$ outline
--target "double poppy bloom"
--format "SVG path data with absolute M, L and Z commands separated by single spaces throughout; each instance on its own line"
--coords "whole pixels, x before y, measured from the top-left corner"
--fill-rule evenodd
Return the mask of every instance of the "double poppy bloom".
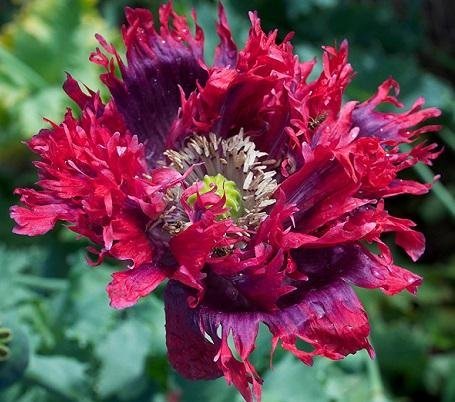
M 127 23 L 123 31 L 127 62 L 99 35 L 100 47 L 89 58 L 106 70 L 100 77 L 113 97 L 105 104 L 97 93 L 82 87 L 69 75 L 63 88 L 81 110 L 77 117 L 68 109 L 62 123 L 40 131 L 27 144 L 39 157 L 35 164 L 39 174 L 37 189 L 17 189 L 22 203 L 11 208 L 16 233 L 33 236 L 47 233 L 59 221 L 67 222 L 70 229 L 93 242 L 94 265 L 108 256 L 127 262 L 127 269 L 114 273 L 107 289 L 113 308 L 130 307 L 165 281 L 166 340 L 170 362 L 181 375 L 191 379 L 212 379 L 222 376 L 239 389 L 246 401 L 260 400 L 262 380 L 249 360 L 254 349 L 259 324 L 264 323 L 272 333 L 272 352 L 278 344 L 309 365 L 316 354 L 336 360 L 364 348 L 374 355 L 368 340 L 369 320 L 351 285 L 379 289 L 389 295 L 405 290 L 415 292 L 422 278 L 394 264 L 388 246 L 381 240 L 383 233 L 395 233 L 395 242 L 415 261 L 424 251 L 424 240 L 412 221 L 391 216 L 384 207 L 384 199 L 401 194 L 419 195 L 428 192 L 430 185 L 398 178 L 400 172 L 420 162 L 428 164 L 438 155 L 435 144 L 418 143 L 408 152 L 402 152 L 399 144 L 412 143 L 423 133 L 438 130 L 438 126 L 421 123 L 440 114 L 436 108 L 424 108 L 421 98 L 405 113 L 377 111 L 384 102 L 399 107 L 397 82 L 388 78 L 366 102 L 342 102 L 343 94 L 353 75 L 346 41 L 338 47 L 323 47 L 322 72 L 315 80 L 308 79 L 316 60 L 301 62 L 294 54 L 289 35 L 277 43 L 277 32 L 263 33 L 256 13 L 250 13 L 251 29 L 243 50 L 237 50 L 221 6 L 216 29 L 220 40 L 210 67 L 203 58 L 204 33 L 195 20 L 193 33 L 184 17 L 177 15 L 169 3 L 159 9 L 159 27 L 154 26 L 152 14 L 145 9 L 126 9 Z M 301 339 L 310 347 L 300 350 L 295 343 Z

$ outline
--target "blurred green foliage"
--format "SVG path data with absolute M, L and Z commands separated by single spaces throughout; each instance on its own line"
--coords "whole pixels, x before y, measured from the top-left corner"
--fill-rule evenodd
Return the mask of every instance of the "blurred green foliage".
M 228 402 L 241 400 L 236 391 L 221 380 L 206 382 L 188 382 L 173 372 L 166 359 L 163 304 L 158 296 L 148 297 L 127 312 L 109 309 L 105 288 L 113 268 L 108 264 L 95 269 L 86 266 L 82 249 L 85 245 L 62 228 L 39 239 L 28 239 L 12 235 L 8 209 L 15 201 L 12 192 L 15 187 L 32 184 L 35 179 L 28 150 L 20 143 L 45 125 L 42 116 L 59 122 L 66 106 L 72 106 L 61 89 L 65 70 L 92 88 L 100 89 L 99 70 L 88 62 L 88 55 L 97 45 L 93 35 L 98 31 L 115 43 L 119 41 L 118 27 L 123 21 L 122 8 L 126 5 L 139 5 L 156 9 L 160 1 L 58 0 L 18 0 L 0 2 L 0 254 L 0 326 L 11 329 L 10 358 L 0 364 L 0 402 L 118 401 L 159 402 L 178 400 L 182 402 Z M 321 56 L 320 45 L 338 43 L 345 37 L 350 41 L 351 62 L 358 73 L 347 93 L 347 98 L 366 99 L 384 79 L 392 74 L 402 85 L 402 99 L 408 106 L 417 96 L 424 96 L 428 104 L 442 108 L 444 128 L 435 138 L 446 150 L 432 169 L 443 175 L 432 194 L 422 198 L 402 197 L 387 204 L 392 212 L 413 218 L 427 236 L 427 251 L 420 263 L 409 266 L 426 278 L 417 298 L 404 293 L 392 298 L 373 291 L 359 291 L 372 320 L 372 339 L 378 358 L 372 362 L 363 352 L 339 362 L 318 359 L 310 369 L 279 349 L 275 354 L 273 370 L 269 366 L 269 335 L 263 330 L 253 359 L 265 378 L 263 402 L 314 402 L 455 401 L 455 301 L 454 204 L 455 180 L 453 162 L 455 154 L 455 54 L 452 26 L 446 21 L 451 13 L 448 1 L 296 0 L 225 0 L 225 4 L 237 43 L 244 41 L 248 30 L 247 10 L 258 9 L 266 30 L 279 27 L 281 37 L 291 30 L 297 32 L 293 42 L 299 56 L 306 59 Z M 209 59 L 216 42 L 213 24 L 216 13 L 216 2 L 202 0 L 189 2 L 175 0 L 176 7 L 187 14 L 193 5 L 206 32 L 206 46 Z M 413 174 L 431 181 L 431 171 L 420 166 Z M 408 261 L 396 250 L 396 260 L 406 266 Z

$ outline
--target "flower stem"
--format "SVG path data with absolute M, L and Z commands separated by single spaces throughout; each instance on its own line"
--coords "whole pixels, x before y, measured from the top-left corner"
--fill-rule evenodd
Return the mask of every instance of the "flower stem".
M 370 358 L 368 354 L 364 353 L 366 364 L 368 376 L 371 388 L 371 397 L 370 402 L 390 402 L 390 399 L 386 395 L 381 377 L 379 368 L 377 358 Z

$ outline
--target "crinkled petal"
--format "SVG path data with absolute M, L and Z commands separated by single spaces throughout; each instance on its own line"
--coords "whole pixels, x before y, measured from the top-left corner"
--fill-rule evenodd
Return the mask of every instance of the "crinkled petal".
M 21 195 L 21 205 L 12 207 L 11 215 L 17 224 L 15 233 L 34 235 L 46 233 L 60 220 L 70 224 L 70 229 L 79 234 L 85 236 L 100 247 L 98 263 L 106 253 L 122 260 L 130 260 L 133 266 L 151 262 L 152 245 L 147 235 L 146 225 L 161 213 L 163 208 L 162 193 L 156 193 L 157 187 L 143 179 L 147 171 L 143 146 L 126 128 L 122 118 L 112 103 L 103 104 L 99 95 L 89 90 L 85 94 L 72 77 L 68 76 L 63 86 L 69 95 L 82 108 L 80 118 L 76 118 L 69 109 L 62 123 L 58 125 L 51 123 L 51 128 L 42 130 L 28 141 L 28 147 L 41 158 L 35 162 L 39 174 L 38 189 L 19 189 L 15 192 Z
M 360 128 L 359 137 L 375 137 L 385 141 L 389 141 L 393 143 L 408 142 L 417 136 L 426 132 L 437 131 L 441 127 L 437 125 L 428 125 L 424 126 L 419 129 L 415 129 L 416 126 L 428 119 L 438 117 L 441 113 L 439 109 L 435 108 L 430 108 L 422 109 L 424 102 L 423 98 L 419 98 L 414 104 L 409 111 L 402 113 L 387 113 L 374 110 L 382 103 L 390 103 L 398 107 L 402 107 L 402 104 L 393 96 L 388 94 L 393 88 L 397 96 L 399 92 L 399 86 L 397 82 L 392 79 L 388 79 L 379 87 L 377 93 L 372 97 L 366 101 L 358 105 L 353 112 L 353 126 Z
M 168 141 L 168 145 L 172 147 L 178 146 L 186 136 L 196 133 L 204 135 L 213 132 L 222 137 L 226 137 L 237 133 L 242 129 L 248 134 L 266 131 L 266 125 L 260 111 L 264 106 L 263 100 L 267 93 L 272 89 L 273 81 L 270 77 L 262 77 L 247 73 L 241 73 L 235 69 L 211 69 L 210 75 L 205 86 L 194 92 L 187 98 L 183 100 L 181 113 L 171 129 Z
M 108 242 L 110 246 L 107 249 L 112 256 L 120 260 L 126 260 L 131 259 L 132 263 L 131 267 L 139 266 L 152 260 L 152 250 L 149 238 L 143 224 L 140 220 L 144 218 L 144 216 L 134 217 L 123 214 L 113 220 L 104 233 L 109 232 L 109 242 L 105 239 L 105 246 Z
M 91 104 L 93 97 L 93 92 L 89 90 L 90 95 L 85 94 L 81 89 L 79 83 L 69 74 L 67 74 L 67 77 L 63 85 L 63 89 L 74 102 L 78 105 L 80 109 L 84 109 L 86 105 Z
M 230 220 L 218 221 L 214 221 L 215 217 L 209 214 L 201 220 L 193 224 L 186 229 L 175 236 L 170 241 L 170 248 L 174 256 L 180 265 L 178 270 L 173 276 L 173 278 L 180 281 L 186 285 L 198 290 L 198 294 L 196 299 L 191 304 L 195 304 L 202 295 L 203 288 L 201 281 L 205 276 L 202 271 L 213 249 L 217 247 L 224 247 L 233 244 L 239 240 L 238 234 L 242 231 L 234 225 Z M 228 235 L 232 235 L 235 237 L 230 239 Z
M 405 290 L 415 293 L 422 280 L 420 277 L 367 250 L 360 245 L 355 244 L 341 246 L 329 247 L 318 249 L 302 249 L 296 250 L 292 253 L 300 270 L 308 276 L 310 282 L 319 283 L 322 281 L 329 281 L 336 277 L 341 278 L 348 282 L 360 287 L 372 289 L 373 288 L 378 288 L 388 295 L 393 295 Z
M 215 50 L 213 67 L 223 67 L 232 68 L 236 66 L 237 60 L 237 47 L 232 37 L 232 34 L 228 23 L 223 5 L 219 3 L 218 13 L 217 32 L 220 39 L 220 43 L 218 45 Z
M 256 14 L 250 13 L 252 27 L 245 48 L 238 54 L 236 64 L 227 68 L 214 68 L 209 71 L 209 77 L 205 85 L 201 86 L 182 102 L 182 111 L 172 128 L 168 144 L 173 147 L 178 146 L 182 139 L 195 132 L 205 135 L 212 131 L 221 137 L 236 135 L 242 128 L 247 135 L 252 136 L 259 149 L 268 153 L 272 157 L 281 157 L 285 150 L 288 139 L 286 128 L 289 123 L 290 113 L 286 83 L 293 78 L 298 67 L 297 61 L 293 54 L 289 35 L 281 43 L 277 43 L 277 32 L 264 33 L 260 25 L 260 21 Z M 225 32 L 220 30 L 223 25 L 218 24 L 219 33 Z
M 257 310 L 273 310 L 278 308 L 277 303 L 281 297 L 296 289 L 286 281 L 286 267 L 284 253 L 280 250 L 275 250 L 271 247 L 260 244 L 255 247 L 254 252 L 236 250 L 229 256 L 222 258 L 211 258 L 208 265 L 209 269 L 205 281 L 206 291 L 204 296 L 206 300 L 214 300 L 217 305 L 226 310 L 242 310 L 246 311 Z
M 338 278 L 325 285 L 309 289 L 302 297 L 300 301 L 275 314 L 268 315 L 265 321 L 274 336 L 274 342 L 281 341 L 283 347 L 289 350 L 305 363 L 311 364 L 313 355 L 321 355 L 333 359 L 340 359 L 361 349 L 367 349 L 372 356 L 374 353 L 368 341 L 369 325 L 367 316 L 359 300 L 350 286 Z M 300 339 L 311 345 L 314 349 L 309 352 L 298 349 L 296 345 L 296 339 Z
M 190 379 L 212 379 L 224 376 L 228 384 L 233 383 L 239 390 L 247 402 L 253 402 L 250 384 L 256 382 L 256 401 L 260 401 L 260 380 L 251 364 L 247 363 L 248 369 L 244 363 L 235 359 L 227 343 L 227 337 L 231 330 L 235 328 L 233 333 L 235 345 L 241 355 L 247 359 L 254 348 L 259 322 L 258 315 L 255 320 L 250 319 L 250 314 L 239 316 L 208 311 L 202 307 L 189 308 L 187 300 L 191 293 L 186 288 L 174 281 L 170 281 L 166 288 L 165 295 L 166 319 L 166 340 L 169 359 L 173 367 L 183 376 Z M 223 327 L 219 338 L 220 331 L 217 329 L 220 324 L 221 318 Z M 253 372 L 255 376 L 254 380 L 251 376 Z
M 295 204 L 299 210 L 294 214 L 294 220 L 296 226 L 308 227 L 313 228 L 320 226 L 322 215 L 318 215 L 318 211 L 324 210 L 329 212 L 332 218 L 344 214 L 349 208 L 347 201 L 354 196 L 360 185 L 351 176 L 335 158 L 331 152 L 326 150 L 320 150 L 314 154 L 314 158 L 306 162 L 303 167 L 287 178 L 281 183 L 280 188 L 284 193 L 288 204 Z M 339 200 L 344 200 L 341 206 Z M 336 206 L 340 208 L 333 208 Z
M 136 304 L 139 299 L 153 292 L 158 285 L 166 278 L 165 272 L 158 267 L 148 264 L 133 269 L 129 269 L 119 272 L 112 273 L 112 281 L 107 285 L 107 290 L 110 300 L 110 304 L 113 308 L 122 309 Z
M 17 223 L 13 229 L 13 233 L 32 236 L 45 234 L 54 227 L 58 220 L 65 221 L 73 221 L 78 214 L 71 206 L 64 203 L 51 195 L 42 193 L 32 189 L 19 189 L 14 192 L 21 195 L 21 201 L 25 206 L 13 206 L 10 210 L 10 216 Z

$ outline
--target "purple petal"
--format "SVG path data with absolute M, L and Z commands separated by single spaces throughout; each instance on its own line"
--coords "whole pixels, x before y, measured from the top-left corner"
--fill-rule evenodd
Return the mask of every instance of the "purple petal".
M 126 8 L 127 25 L 123 30 L 123 37 L 127 49 L 126 53 L 127 65 L 123 64 L 114 48 L 99 37 L 100 42 L 107 52 L 114 54 L 121 70 L 123 81 L 116 77 L 113 62 L 108 60 L 99 50 L 91 56 L 92 61 L 102 65 L 108 70 L 102 77 L 103 82 L 107 85 L 112 94 L 118 109 L 123 115 L 128 126 L 132 133 L 137 135 L 147 148 L 147 159 L 152 166 L 156 165 L 157 157 L 161 155 L 169 129 L 181 104 L 181 96 L 180 87 L 186 95 L 195 90 L 197 82 L 204 83 L 207 77 L 207 71 L 202 67 L 203 51 L 203 32 L 196 23 L 196 33 L 193 35 L 185 18 L 176 14 L 170 2 L 160 7 L 160 27 L 158 31 L 153 25 L 153 17 L 149 10 Z
M 352 115 L 353 123 L 353 127 L 360 127 L 359 137 L 374 137 L 383 140 L 395 143 L 402 142 L 408 142 L 420 134 L 439 130 L 441 126 L 435 125 L 427 125 L 415 130 L 414 127 L 430 118 L 438 117 L 441 112 L 436 108 L 430 108 L 422 109 L 424 102 L 423 98 L 418 99 L 408 112 L 401 113 L 387 113 L 376 111 L 375 108 L 383 103 L 389 103 L 399 107 L 403 106 L 394 95 L 389 95 L 390 90 L 394 89 L 396 96 L 399 92 L 399 87 L 397 82 L 392 79 L 389 79 L 380 85 L 376 94 L 366 101 L 358 105 L 354 110 Z
M 332 219 L 345 213 L 348 204 L 344 205 L 340 204 L 338 200 L 346 200 L 347 203 L 358 189 L 359 185 L 349 175 L 339 161 L 334 159 L 333 154 L 329 151 L 321 150 L 314 159 L 307 162 L 298 170 L 281 183 L 280 188 L 286 196 L 286 202 L 289 204 L 296 204 L 298 211 L 294 214 L 294 218 L 297 228 L 303 229 L 308 222 L 316 221 L 320 219 L 320 210 L 322 206 L 328 207 Z
M 237 47 L 232 37 L 231 31 L 228 23 L 223 5 L 219 3 L 218 15 L 217 32 L 220 39 L 220 43 L 218 45 L 215 50 L 214 61 L 214 67 L 229 67 L 233 68 L 236 66 L 238 53 L 237 52 Z
M 334 277 L 339 277 L 357 286 L 365 288 L 380 288 L 385 294 L 392 295 L 407 289 L 410 293 L 415 293 L 422 280 L 419 276 L 388 261 L 368 251 L 361 246 L 353 243 L 352 245 L 340 246 L 317 249 L 296 250 L 293 255 L 301 271 L 309 276 L 309 281 L 319 282 L 324 281 L 331 281 Z
M 184 288 L 173 281 L 170 281 L 166 288 L 164 298 L 165 304 L 166 326 L 166 341 L 168 352 L 169 361 L 176 371 L 183 376 L 189 379 L 216 379 L 224 374 L 214 361 L 216 355 L 218 351 L 219 346 L 212 343 L 205 339 L 198 326 L 195 314 L 197 313 L 198 309 L 192 309 L 188 307 L 187 299 L 190 294 Z
M 173 281 L 168 286 L 166 292 L 167 343 L 169 356 L 172 364 L 182 375 L 191 378 L 213 378 L 223 375 L 228 383 L 233 383 L 248 402 L 260 399 L 262 381 L 249 359 L 254 349 L 260 322 L 266 323 L 273 336 L 272 351 L 280 341 L 284 348 L 290 351 L 307 364 L 311 364 L 313 356 L 321 355 L 334 359 L 340 359 L 365 347 L 373 355 L 373 351 L 368 341 L 369 327 L 367 315 L 350 285 L 339 279 L 333 279 L 326 284 L 314 289 L 301 290 L 295 302 L 273 312 L 255 311 L 225 312 L 203 303 L 193 309 L 188 308 L 187 299 L 192 293 Z M 299 350 L 296 343 L 300 338 L 314 348 L 310 351 Z M 234 342 L 235 352 L 229 347 L 228 339 L 231 335 Z
M 367 349 L 372 356 L 374 353 L 368 341 L 369 325 L 367 316 L 355 293 L 350 286 L 341 280 L 336 280 L 320 288 L 307 290 L 300 302 L 283 309 L 278 313 L 269 314 L 265 317 L 264 321 L 269 327 L 274 337 L 274 342 L 281 340 L 282 346 L 293 353 L 306 364 L 311 364 L 313 355 L 320 355 L 335 359 L 342 359 L 347 355 L 356 352 L 361 349 Z M 311 345 L 314 349 L 310 352 L 299 350 L 295 344 L 297 339 L 301 339 Z

